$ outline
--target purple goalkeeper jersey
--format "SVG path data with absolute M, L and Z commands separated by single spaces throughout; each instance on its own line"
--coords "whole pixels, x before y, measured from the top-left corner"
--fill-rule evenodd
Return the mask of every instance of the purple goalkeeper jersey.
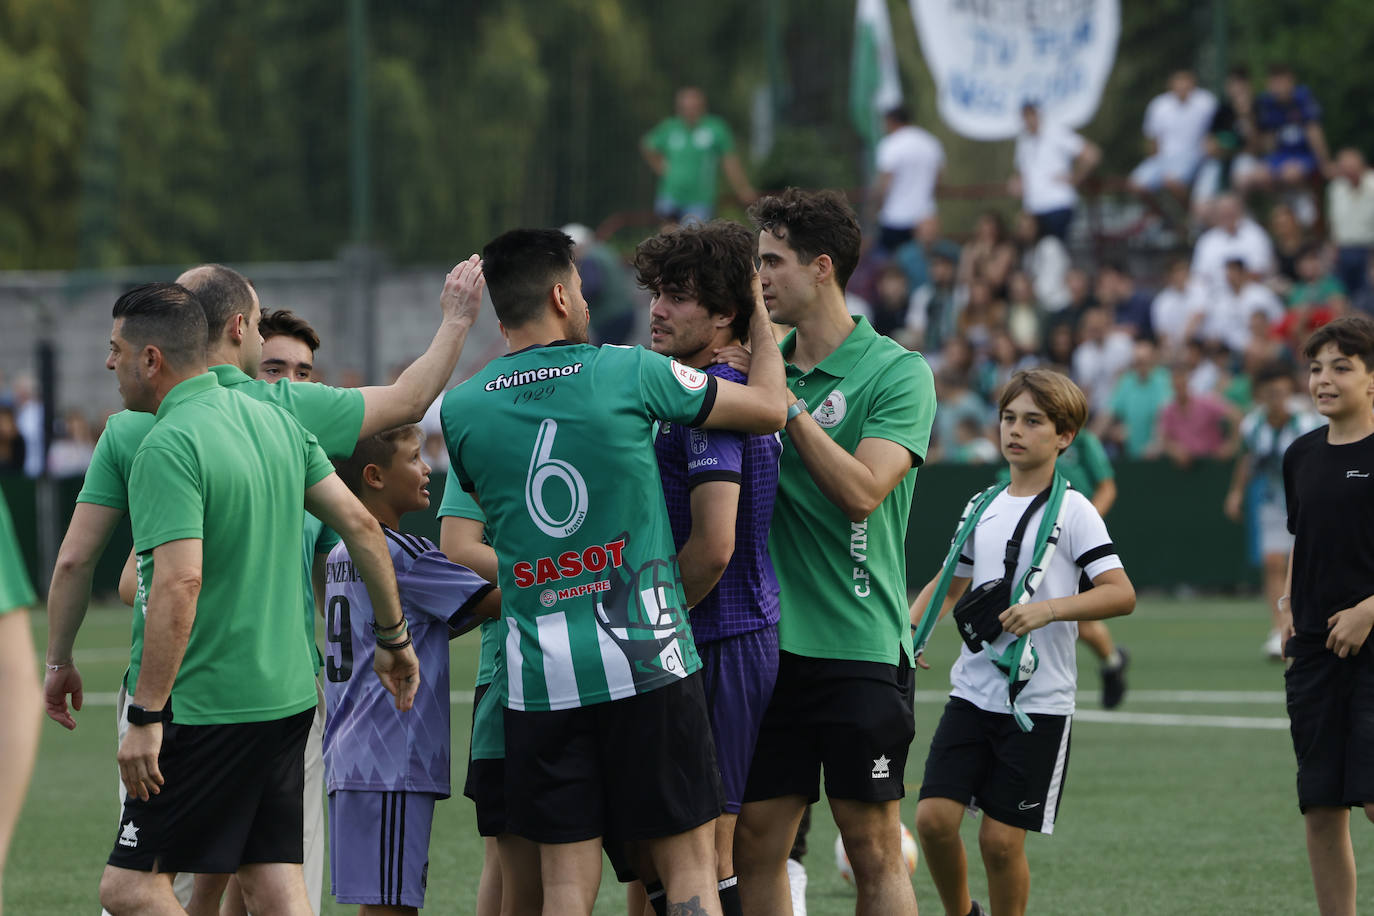
M 450 735 L 449 646 L 450 627 L 471 624 L 471 609 L 494 587 L 465 567 L 453 563 L 427 539 L 384 528 L 404 612 L 419 660 L 421 683 L 411 711 L 400 712 L 372 669 L 376 643 L 370 626 L 375 617 L 367 589 L 343 542 L 329 553 L 326 569 L 326 627 L 325 692 L 327 713 L 323 744 L 328 791 L 345 790 L 427 792 L 445 797 L 450 794 Z
M 696 643 L 704 644 L 776 624 L 779 616 L 779 587 L 767 547 L 778 477 L 781 444 L 775 435 L 748 435 L 730 431 L 698 429 L 663 422 L 654 441 L 667 509 L 676 548 L 681 550 L 691 532 L 690 490 L 699 483 L 722 480 L 740 483 L 734 554 L 718 585 L 690 611 L 690 623 Z M 704 370 L 709 374 L 742 384 L 748 381 L 744 375 L 725 365 L 714 365 Z

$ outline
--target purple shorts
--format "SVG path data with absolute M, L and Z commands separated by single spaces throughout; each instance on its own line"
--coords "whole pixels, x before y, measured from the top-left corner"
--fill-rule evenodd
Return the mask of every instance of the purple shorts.
M 762 718 L 772 696 L 778 668 L 778 641 L 776 624 L 762 629 L 699 645 L 704 687 L 724 793 L 726 813 L 739 814 Z
M 429 844 L 436 795 L 429 793 L 337 790 L 329 795 L 331 893 L 339 903 L 423 907 L 427 880 Z

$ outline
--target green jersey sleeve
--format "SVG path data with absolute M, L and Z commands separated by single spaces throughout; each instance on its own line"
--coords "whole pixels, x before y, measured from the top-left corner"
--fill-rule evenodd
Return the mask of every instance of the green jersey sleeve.
M 124 411 L 110 417 L 95 447 L 77 502 L 99 505 L 125 512 L 129 511 L 128 485 L 134 457 L 143 439 L 156 423 L 154 414 Z
M 203 539 L 204 525 L 204 496 L 198 467 L 190 454 L 165 445 L 140 448 L 134 460 L 129 485 L 131 522 L 135 537 L 135 549 L 140 555 L 171 541 L 185 539 Z
M 314 435 L 304 430 L 305 463 L 306 473 L 304 487 L 308 488 L 318 483 L 333 473 L 335 469 Z
M 437 513 L 438 517 L 454 517 L 486 522 L 485 516 L 472 494 L 464 490 L 460 484 L 454 468 L 451 464 L 447 472 L 443 497 Z
M 1078 441 L 1083 464 L 1093 482 L 1094 488 L 1105 481 L 1114 479 L 1114 471 L 1106 452 L 1101 442 L 1094 434 L 1087 430 L 1082 430 L 1078 437 Z M 1091 500 L 1092 493 L 1085 494 Z
M 918 466 L 924 462 L 928 447 L 936 406 L 933 374 L 924 358 L 914 352 L 897 360 L 880 381 L 872 410 L 865 418 L 859 438 L 878 438 L 892 441 L 906 448 L 913 456 L 913 465 Z
M 260 399 L 278 405 L 294 416 L 302 426 L 318 440 L 318 445 L 326 456 L 341 459 L 349 457 L 355 449 L 362 426 L 365 408 L 362 392 L 357 389 L 338 388 L 314 383 L 300 383 L 284 384 L 253 380 L 252 385 L 261 387 L 253 395 L 261 395 Z
M 36 596 L 26 570 L 23 556 L 15 532 L 6 501 L 0 497 L 0 614 L 20 608 L 30 607 L 36 603 Z
M 667 135 L 671 128 L 671 120 L 665 120 L 660 122 L 643 137 L 643 145 L 660 153 L 665 152 L 667 145 Z
M 712 376 L 637 346 L 632 352 L 639 358 L 639 375 L 641 398 L 650 415 L 656 419 L 698 427 L 709 415 L 714 404 L 718 381 Z

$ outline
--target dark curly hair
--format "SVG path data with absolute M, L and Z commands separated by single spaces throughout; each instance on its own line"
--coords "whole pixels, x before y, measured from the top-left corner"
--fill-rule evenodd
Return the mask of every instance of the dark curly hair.
M 802 264 L 808 264 L 823 253 L 831 258 L 839 287 L 843 291 L 858 263 L 861 243 L 861 231 L 854 211 L 842 194 L 832 190 L 810 191 L 788 187 L 783 193 L 763 197 L 750 206 L 749 215 L 762 230 L 787 243 Z
M 710 313 L 716 315 L 733 315 L 730 332 L 741 341 L 747 341 L 751 314 L 755 304 L 751 286 L 757 238 L 744 226 L 728 220 L 714 220 L 705 224 L 695 224 L 664 232 L 643 241 L 636 249 L 634 261 L 638 284 L 654 293 L 672 287 L 694 297 Z
M 263 312 L 259 325 L 260 334 L 264 340 L 279 336 L 289 336 L 305 343 L 313 354 L 319 349 L 321 342 L 317 333 L 309 323 L 288 309 Z

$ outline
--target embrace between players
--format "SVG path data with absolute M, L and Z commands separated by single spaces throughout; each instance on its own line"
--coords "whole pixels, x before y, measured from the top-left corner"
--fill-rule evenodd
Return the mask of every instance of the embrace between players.
M 103 435 L 53 578 L 47 692 L 50 715 L 72 728 L 66 697 L 81 698 L 70 650 L 88 599 L 90 568 L 120 516 L 132 515 L 138 565 L 134 642 L 118 763 L 128 796 L 100 895 L 110 913 L 218 912 L 229 873 L 251 913 L 318 913 L 319 870 L 307 881 L 300 866 L 320 844 L 319 782 L 308 781 L 321 671 L 334 896 L 369 913 L 409 913 L 423 905 L 433 802 L 449 794 L 447 640 L 485 620 L 467 782 L 488 847 L 478 913 L 591 912 L 605 848 L 622 879 L 643 881 L 630 905 L 660 913 L 789 913 L 786 861 L 804 809 L 825 789 L 855 873 L 859 914 L 915 913 L 915 899 L 900 848 L 900 817 L 918 653 L 938 617 L 952 610 L 964 643 L 922 778 L 916 828 L 946 914 L 975 914 L 958 827 L 967 806 L 983 811 L 980 839 L 994 914 L 1024 913 L 1029 892 L 1025 831 L 1052 832 L 1064 784 L 1076 680 L 1075 623 L 1131 612 L 1135 596 L 1099 514 L 1054 468 L 1087 416 L 1083 394 L 1065 377 L 1039 369 L 1015 375 L 1000 398 L 1000 435 L 1012 480 L 971 499 L 943 568 L 908 609 L 903 542 L 936 403 L 927 363 L 847 314 L 843 289 L 859 258 L 859 225 L 839 195 L 788 190 L 751 207 L 759 235 L 723 221 L 668 231 L 639 246 L 639 280 L 652 292 L 651 349 L 592 346 L 571 240 L 558 231 L 513 230 L 448 275 L 436 343 L 393 386 L 352 391 L 251 379 L 264 367 L 256 292 L 234 272 L 213 265 L 126 293 L 116 306 L 110 361 L 127 407 Z M 510 350 L 444 396 L 440 415 L 451 462 L 441 547 L 399 531 L 401 515 L 429 504 L 417 420 L 451 373 L 486 286 Z M 315 649 L 311 576 L 320 584 L 328 651 Z M 172 873 L 198 874 L 189 896 L 174 896 Z M 795 328 L 774 347 L 773 322 Z M 319 521 L 343 538 L 330 549 Z

